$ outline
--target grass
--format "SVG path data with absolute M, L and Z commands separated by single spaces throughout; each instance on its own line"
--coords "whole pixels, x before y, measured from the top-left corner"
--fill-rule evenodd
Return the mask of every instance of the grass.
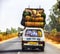
M 18 36 L 18 33 L 13 33 L 9 34 L 3 34 L 5 35 L 1 34 L 0 35 L 0 42 L 6 40 L 13 38 Z

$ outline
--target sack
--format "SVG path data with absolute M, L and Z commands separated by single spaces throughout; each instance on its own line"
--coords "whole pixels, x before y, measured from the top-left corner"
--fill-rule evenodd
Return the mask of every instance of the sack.
M 31 20 L 31 16 L 26 16 L 25 19 L 26 21 L 30 21 Z
M 23 12 L 21 23 L 21 25 L 22 25 L 26 27 L 44 27 L 45 23 L 46 14 L 44 13 L 44 9 L 39 8 L 41 9 L 30 8 L 26 8 Z
M 43 27 L 44 26 L 44 22 L 25 22 L 25 27 L 31 27 L 29 26 L 33 27 L 31 26 L 36 27 Z
M 25 20 L 28 21 L 32 21 L 33 23 L 33 21 L 38 22 L 42 22 L 46 19 L 45 18 L 41 17 L 35 17 L 35 18 L 30 16 L 26 16 Z
M 45 19 L 42 17 L 36 17 L 35 20 L 37 22 L 43 22 Z

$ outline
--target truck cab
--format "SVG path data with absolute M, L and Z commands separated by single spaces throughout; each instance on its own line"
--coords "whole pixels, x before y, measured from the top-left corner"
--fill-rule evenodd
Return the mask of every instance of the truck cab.
M 44 32 L 42 28 L 38 28 L 30 27 L 26 27 L 23 32 L 22 37 L 22 50 L 40 50 L 44 51 L 45 43 L 45 41 Z

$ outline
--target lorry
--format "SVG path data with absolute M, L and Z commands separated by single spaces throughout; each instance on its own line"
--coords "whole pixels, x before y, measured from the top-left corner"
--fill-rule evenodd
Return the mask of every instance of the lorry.
M 23 25 L 25 29 L 23 30 L 22 37 L 22 50 L 40 50 L 44 51 L 45 43 L 44 31 L 43 26 L 44 28 L 46 15 L 44 12 L 44 9 L 40 8 L 25 8 L 25 10 L 23 12 L 22 16 L 21 25 Z

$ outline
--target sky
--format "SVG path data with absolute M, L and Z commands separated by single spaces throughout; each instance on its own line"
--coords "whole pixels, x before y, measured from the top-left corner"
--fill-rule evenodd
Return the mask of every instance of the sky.
M 1 31 L 5 31 L 7 27 L 8 28 L 10 29 L 11 27 L 15 28 L 22 27 L 22 28 L 24 27 L 20 24 L 21 22 L 23 10 L 26 8 L 28 8 L 29 5 L 31 9 L 32 8 L 39 8 L 39 6 L 45 10 L 46 16 L 46 22 L 48 25 L 49 21 L 47 21 L 49 18 L 50 11 L 49 11 L 56 2 L 56 0 L 0 0 L 0 29 Z

